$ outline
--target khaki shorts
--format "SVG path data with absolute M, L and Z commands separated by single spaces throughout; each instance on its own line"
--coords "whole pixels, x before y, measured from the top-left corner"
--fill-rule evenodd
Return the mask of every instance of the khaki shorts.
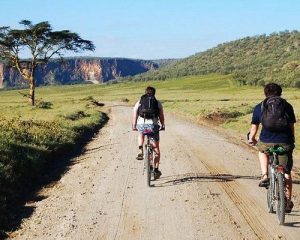
M 294 144 L 280 143 L 266 143 L 259 141 L 258 140 L 257 146 L 258 150 L 263 153 L 268 154 L 269 154 L 268 151 L 269 148 L 278 145 L 282 146 L 286 151 L 286 153 L 282 155 L 278 155 L 279 164 L 281 164 L 285 169 L 287 174 L 290 174 L 291 171 L 293 166 L 293 155 L 292 157 L 293 150 L 295 146 Z

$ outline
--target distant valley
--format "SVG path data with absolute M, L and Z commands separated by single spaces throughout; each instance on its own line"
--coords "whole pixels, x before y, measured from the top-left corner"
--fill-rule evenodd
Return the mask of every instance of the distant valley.
M 213 73 L 222 74 L 228 74 L 232 75 L 239 85 L 257 85 L 262 86 L 266 83 L 271 82 L 276 82 L 286 87 L 293 87 L 300 88 L 300 32 L 296 31 L 284 31 L 276 33 L 275 32 L 269 35 L 264 34 L 240 39 L 220 44 L 215 47 L 182 59 L 136 60 L 138 59 L 114 58 L 66 58 L 63 64 L 57 60 L 52 60 L 43 68 L 37 69 L 36 77 L 38 85 L 76 84 L 79 83 L 104 83 L 115 79 L 137 81 L 162 80 L 187 76 L 201 76 Z M 16 70 L 7 68 L 0 62 L 0 88 L 12 88 L 26 86 L 25 82 L 20 76 Z

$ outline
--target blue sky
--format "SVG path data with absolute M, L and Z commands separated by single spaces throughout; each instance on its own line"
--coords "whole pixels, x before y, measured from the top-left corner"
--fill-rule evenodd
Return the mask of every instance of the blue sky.
M 182 0 L 47 0 L 0 0 L 0 25 L 19 28 L 18 21 L 25 19 L 31 20 L 35 23 L 42 21 L 49 21 L 54 30 L 68 29 L 79 34 L 83 38 L 93 41 L 96 46 L 95 52 L 91 53 L 86 52 L 79 55 L 106 57 L 121 57 L 147 59 L 172 58 L 180 58 L 188 56 L 215 46 L 221 43 L 241 38 L 265 33 L 269 34 L 275 31 L 290 30 L 300 30 L 300 0 Z

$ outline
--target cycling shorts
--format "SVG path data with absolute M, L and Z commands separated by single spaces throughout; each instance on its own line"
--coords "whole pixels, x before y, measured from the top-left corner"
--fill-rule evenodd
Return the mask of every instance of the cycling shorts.
M 152 141 L 159 141 L 160 137 L 159 139 L 159 130 L 160 126 L 155 124 L 137 124 L 137 129 L 138 129 L 140 133 L 145 135 L 145 132 L 149 132 L 151 133 L 147 133 L 147 134 Z

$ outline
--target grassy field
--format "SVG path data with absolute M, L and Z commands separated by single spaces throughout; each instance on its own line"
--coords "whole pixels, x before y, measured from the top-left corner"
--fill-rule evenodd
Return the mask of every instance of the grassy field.
M 121 101 L 128 100 L 130 104 L 134 104 L 143 92 L 146 86 L 151 85 L 157 88 L 157 98 L 161 100 L 166 110 L 191 119 L 197 121 L 207 120 L 227 129 L 244 134 L 248 131 L 253 107 L 264 98 L 262 87 L 238 86 L 230 75 L 225 76 L 219 75 L 210 75 L 206 76 L 200 76 L 188 77 L 163 81 L 137 82 L 132 82 L 107 85 L 84 85 L 62 86 L 38 88 L 37 93 L 37 98 L 42 98 L 43 101 L 50 101 L 53 105 L 51 109 L 45 109 L 33 108 L 27 104 L 26 100 L 16 91 L 0 92 L 0 114 L 11 118 L 19 116 L 23 119 L 53 120 L 64 115 L 71 114 L 85 107 L 87 98 L 91 97 L 98 101 Z M 300 89 L 291 89 L 283 90 L 283 97 L 293 104 L 297 119 L 299 121 L 300 111 Z M 296 126 L 297 140 L 300 139 L 300 129 L 298 123 Z M 22 92 L 27 93 L 23 89 Z
M 238 136 L 245 136 L 249 129 L 253 107 L 264 98 L 262 87 L 238 86 L 230 75 L 209 75 L 179 78 L 162 81 L 138 82 L 131 82 L 103 85 L 88 85 L 57 86 L 37 88 L 37 107 L 31 107 L 21 93 L 26 94 L 27 90 L 0 91 L 0 209 L 1 216 L 7 216 L 1 210 L 5 209 L 6 202 L 15 197 L 15 193 L 26 184 L 33 183 L 47 165 L 51 155 L 56 152 L 67 152 L 71 150 L 85 133 L 93 131 L 104 122 L 104 116 L 101 112 L 101 103 L 106 101 L 127 102 L 132 106 L 144 91 L 145 87 L 150 85 L 157 88 L 157 98 L 161 100 L 166 111 L 200 123 L 204 122 L 215 125 Z M 284 89 L 283 97 L 293 104 L 297 119 L 299 122 L 300 110 L 300 89 Z M 300 141 L 300 126 L 296 123 L 296 142 Z M 7 220 L 0 218 L 0 223 Z M 299 157 L 299 146 L 296 153 Z M 127 117 L 131 117 L 130 111 Z
M 55 160 L 79 150 L 86 139 L 91 136 L 98 128 L 104 124 L 107 118 L 101 111 L 101 104 L 91 97 L 80 97 L 68 96 L 68 93 L 63 90 L 59 93 L 52 89 L 43 89 L 42 95 L 46 97 L 48 101 L 39 101 L 36 107 L 29 106 L 26 99 L 16 91 L 12 91 L 0 92 L 0 201 L 0 239 L 2 227 L 7 230 L 11 228 L 10 224 L 14 215 L 10 212 L 11 203 L 17 200 L 23 195 L 23 191 L 30 189 L 40 181 L 40 176 L 47 172 L 47 169 Z

